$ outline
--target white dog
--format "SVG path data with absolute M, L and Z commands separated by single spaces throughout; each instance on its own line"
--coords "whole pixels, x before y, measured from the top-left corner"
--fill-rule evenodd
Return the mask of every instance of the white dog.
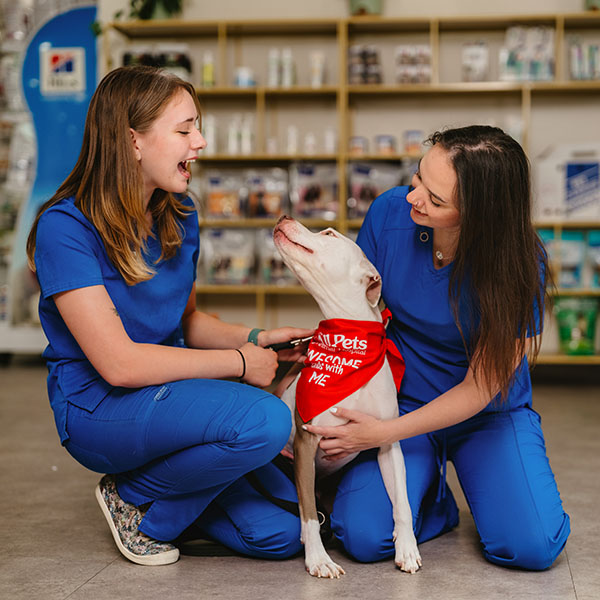
M 378 306 L 381 289 L 381 277 L 356 244 L 331 228 L 314 234 L 292 218 L 283 216 L 274 229 L 274 242 L 284 261 L 317 302 L 326 320 L 320 324 L 333 324 L 332 329 L 318 330 L 309 348 L 307 365 L 283 393 L 282 398 L 293 412 L 295 424 L 288 446 L 294 453 L 294 465 L 301 521 L 301 538 L 305 548 L 305 563 L 307 571 L 315 577 L 339 578 L 345 571 L 328 556 L 321 539 L 315 499 L 315 476 L 333 473 L 354 458 L 356 454 L 337 461 L 325 461 L 318 445 L 321 438 L 302 429 L 304 422 L 322 426 L 338 425 L 347 422 L 326 409 L 311 405 L 318 396 L 330 397 L 329 406 L 340 406 L 361 411 L 381 419 L 391 419 L 398 416 L 396 388 L 387 358 L 370 360 L 367 338 L 381 339 L 383 330 L 382 319 Z M 378 462 L 386 489 L 393 506 L 395 553 L 395 564 L 404 571 L 414 573 L 422 564 L 413 530 L 411 510 L 407 498 L 405 464 L 398 442 L 379 449 Z M 370 363 L 371 372 L 367 371 L 367 381 L 362 383 L 359 366 Z M 359 388 L 348 393 L 347 382 L 358 380 Z M 332 388 L 338 379 L 342 385 L 341 391 Z M 338 324 L 350 327 L 350 332 L 337 328 Z M 309 402 L 301 401 L 300 391 Z

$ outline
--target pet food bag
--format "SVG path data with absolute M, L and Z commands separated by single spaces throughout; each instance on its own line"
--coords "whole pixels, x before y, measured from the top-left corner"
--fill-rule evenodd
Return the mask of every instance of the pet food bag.
M 597 298 L 581 297 L 560 297 L 555 301 L 554 311 L 558 325 L 560 350 L 568 355 L 592 355 L 595 351 L 595 337 L 598 308 L 598 302 Z
M 254 232 L 246 230 L 226 229 L 212 229 L 204 231 L 201 235 L 201 247 L 200 251 L 201 261 L 204 271 L 204 278 L 207 283 L 214 284 L 242 284 L 249 283 L 253 277 L 255 261 L 255 245 Z

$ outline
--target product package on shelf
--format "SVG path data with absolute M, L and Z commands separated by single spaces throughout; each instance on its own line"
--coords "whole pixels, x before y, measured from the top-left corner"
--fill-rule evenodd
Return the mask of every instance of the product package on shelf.
M 588 243 L 586 255 L 586 264 L 589 283 L 589 287 L 596 290 L 600 289 L 600 230 L 590 230 L 588 233 Z
M 406 44 L 397 46 L 394 51 L 395 69 L 395 82 L 399 84 L 422 84 L 431 82 L 431 46 L 423 44 L 410 45 Z
M 318 218 L 328 220 L 336 220 L 338 213 L 338 185 L 337 168 L 336 164 L 320 163 L 298 163 L 290 165 L 290 198 L 293 215 L 300 218 Z
M 585 250 L 585 240 L 583 231 L 563 231 L 560 242 L 560 262 L 561 266 L 558 284 L 560 288 L 577 288 L 582 287 L 582 271 L 584 262 Z
M 247 217 L 277 218 L 288 210 L 288 174 L 286 170 L 279 168 L 274 168 L 262 171 L 255 170 L 246 172 L 245 178 L 247 193 Z
M 554 310 L 558 326 L 560 348 L 563 353 L 570 355 L 595 355 L 595 339 L 598 310 L 598 299 L 582 297 L 561 297 L 556 299 Z
M 562 144 L 550 147 L 539 156 L 535 162 L 535 186 L 537 190 L 534 207 L 537 221 L 557 220 L 578 221 L 600 221 L 600 143 Z
M 462 61 L 461 65 L 462 71 L 462 80 L 466 82 L 476 82 L 487 81 L 489 78 L 489 47 L 487 43 L 483 41 L 466 43 L 462 46 Z
M 504 45 L 500 50 L 499 56 L 500 68 L 500 79 L 505 81 L 552 80 L 554 76 L 554 31 L 552 27 L 538 26 L 529 27 L 517 26 L 507 28 Z
M 600 79 L 600 44 L 592 44 L 575 39 L 570 40 L 569 51 L 569 67 L 571 80 L 595 80 Z
M 190 56 L 190 49 L 188 45 L 184 43 L 161 43 L 159 44 L 133 44 L 124 49 L 121 59 L 122 66 L 142 65 L 160 67 L 187 81 L 192 81 L 192 64 Z
M 381 84 L 383 81 L 382 70 L 379 55 L 379 48 L 374 45 L 369 45 L 355 44 L 349 47 L 348 54 L 348 82 L 351 84 Z
M 373 200 L 379 195 L 388 189 L 400 184 L 402 173 L 399 165 L 364 162 L 366 163 L 353 163 L 348 166 L 349 178 L 348 186 L 349 196 L 347 203 L 347 214 L 350 219 L 364 218 Z
M 204 209 L 204 217 L 207 219 L 239 218 L 245 215 L 245 203 L 246 199 L 241 191 L 244 190 L 244 182 L 242 174 L 238 172 L 231 172 L 220 170 L 208 170 L 204 179 L 203 201 Z
M 264 229 L 256 231 L 256 244 L 259 276 L 262 282 L 267 284 L 286 285 L 297 283 L 297 280 L 295 276 L 284 263 L 274 243 L 271 229 Z
M 200 278 L 211 284 L 244 284 L 252 282 L 255 264 L 255 231 L 232 229 L 208 229 L 201 232 L 200 243 Z

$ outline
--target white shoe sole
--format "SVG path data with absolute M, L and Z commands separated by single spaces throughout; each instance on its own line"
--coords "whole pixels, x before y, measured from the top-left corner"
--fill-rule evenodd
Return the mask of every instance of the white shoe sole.
M 95 496 L 106 519 L 115 542 L 120 552 L 129 560 L 137 564 L 148 566 L 155 566 L 171 564 L 176 562 L 179 558 L 180 554 L 178 548 L 157 554 L 145 555 L 137 555 L 128 550 L 123 544 L 112 518 L 109 510 L 104 500 L 99 483 L 95 490 Z

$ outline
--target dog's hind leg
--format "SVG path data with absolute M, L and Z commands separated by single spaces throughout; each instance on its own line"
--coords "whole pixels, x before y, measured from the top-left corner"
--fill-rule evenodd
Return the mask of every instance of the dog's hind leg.
M 393 508 L 394 531 L 393 536 L 395 547 L 395 562 L 398 567 L 405 572 L 415 573 L 422 564 L 413 529 L 412 514 L 408 499 L 406 487 L 406 473 L 404 459 L 398 442 L 391 445 L 381 447 L 378 454 L 378 462 L 387 493 L 390 498 Z
M 325 549 L 320 534 L 320 525 L 317 512 L 315 496 L 315 460 L 318 444 L 320 438 L 303 430 L 301 421 L 296 412 L 296 424 L 297 428 L 294 440 L 294 459 L 296 486 L 298 495 L 301 524 L 301 540 L 305 547 L 305 566 L 310 575 L 317 577 L 330 578 L 338 578 L 346 572 L 330 558 Z

